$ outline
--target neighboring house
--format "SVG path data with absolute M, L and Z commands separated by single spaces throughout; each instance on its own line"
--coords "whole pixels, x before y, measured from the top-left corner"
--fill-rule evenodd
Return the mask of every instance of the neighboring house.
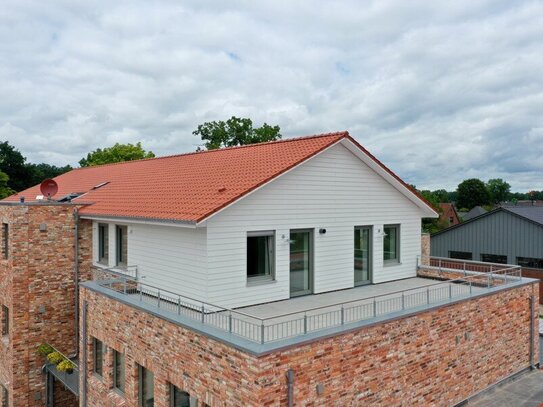
M 536 315 L 524 299 L 537 297 L 535 281 L 519 278 L 515 267 L 504 281 L 497 276 L 483 285 L 461 274 L 463 281 L 432 281 L 436 271 L 421 256 L 421 218 L 438 216 L 424 199 L 345 132 L 72 170 L 56 178 L 59 190 L 52 200 L 44 199 L 36 186 L 0 202 L 5 260 L 0 263 L 0 302 L 8 311 L 1 313 L 12 334 L 0 355 L 0 384 L 12 406 L 62 405 L 204 406 L 424 404 L 458 403 L 498 381 L 534 363 L 537 358 L 537 337 L 532 335 Z M 72 376 L 61 375 L 52 365 L 45 365 L 46 379 L 40 378 L 42 362 L 34 349 L 46 341 L 80 364 Z M 510 307 L 529 318 L 513 318 L 498 311 Z M 500 360 L 500 369 L 486 370 L 486 360 Z M 488 336 L 500 330 L 501 340 L 489 347 Z M 458 271 L 453 268 L 439 279 L 456 278 Z M 65 383 L 79 401 L 62 389 Z
M 439 219 L 439 225 L 445 225 L 448 227 L 456 225 L 460 222 L 458 215 L 454 206 L 454 204 L 450 203 L 441 203 L 439 204 L 441 212 Z
M 474 218 L 484 214 L 488 212 L 482 207 L 480 206 L 475 206 L 475 207 L 465 214 L 462 215 L 462 221 L 467 221 Z
M 537 278 L 543 278 L 543 206 L 512 206 L 510 207 L 501 207 L 473 218 L 458 225 L 435 233 L 431 237 L 431 252 L 433 256 L 489 262 L 503 264 L 513 264 L 522 266 L 527 276 Z

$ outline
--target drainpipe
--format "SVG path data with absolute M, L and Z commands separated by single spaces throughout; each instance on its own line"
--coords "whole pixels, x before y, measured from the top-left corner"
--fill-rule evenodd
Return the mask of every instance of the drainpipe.
M 75 291 L 74 289 L 75 297 L 75 338 L 76 348 L 74 357 L 78 357 L 79 353 L 79 238 L 79 219 L 78 210 L 77 206 L 74 210 L 74 279 Z
M 289 369 L 286 374 L 287 378 L 288 391 L 287 394 L 287 403 L 288 407 L 293 407 L 294 399 L 293 395 L 294 377 L 294 373 L 292 369 Z
M 534 360 L 534 335 L 535 331 L 534 327 L 535 323 L 534 310 L 535 312 L 535 298 L 532 294 L 532 296 L 530 296 L 530 369 L 533 370 L 535 369 Z
M 86 300 L 84 300 L 82 310 L 82 361 L 80 364 L 80 381 L 82 378 L 81 387 L 81 395 L 82 407 L 87 407 L 87 373 L 88 375 L 87 360 L 88 357 L 87 352 L 87 310 L 88 306 Z

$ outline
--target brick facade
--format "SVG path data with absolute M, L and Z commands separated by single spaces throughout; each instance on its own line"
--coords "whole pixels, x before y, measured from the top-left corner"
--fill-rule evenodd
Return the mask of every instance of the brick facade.
M 424 405 L 429 406 L 454 405 L 473 394 L 530 365 L 530 296 L 538 296 L 538 285 L 534 283 L 500 291 L 489 295 L 448 305 L 275 352 L 259 357 L 246 353 L 85 288 L 81 290 L 81 303 L 87 302 L 88 406 L 137 406 L 138 387 L 137 364 L 144 366 L 155 374 L 155 407 L 169 407 L 169 382 L 212 406 L 285 406 L 287 402 L 286 372 L 291 368 L 294 373 L 294 406 Z M 112 390 L 112 348 L 126 354 L 126 389 L 124 397 Z M 91 337 L 96 337 L 107 345 L 105 374 L 102 380 L 92 374 L 92 360 Z M 534 335 L 534 361 L 538 358 L 538 336 Z M 322 385 L 321 395 L 317 391 L 317 385 Z M 533 316 L 537 322 L 537 309 Z
M 41 205 L 0 205 L 0 220 L 8 225 L 8 260 L 1 256 L 0 265 L 0 304 L 9 308 L 9 319 L 10 333 L 0 341 L 0 382 L 9 390 L 10 406 L 43 406 L 45 397 L 45 378 L 42 372 L 44 358 L 36 354 L 36 349 L 41 343 L 48 342 L 68 356 L 76 352 L 75 328 L 74 231 L 76 206 L 70 204 L 62 205 L 45 203 Z M 91 222 L 81 221 L 79 234 L 81 274 L 83 280 L 90 279 Z M 74 405 L 74 400 L 62 387 L 56 384 L 57 391 L 56 398 L 61 398 L 65 406 Z M 66 404 L 67 400 L 72 400 L 71 404 Z

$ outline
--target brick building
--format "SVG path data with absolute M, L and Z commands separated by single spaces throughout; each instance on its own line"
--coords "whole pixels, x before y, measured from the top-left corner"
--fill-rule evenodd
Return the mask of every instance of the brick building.
M 486 270 L 468 262 L 435 265 L 429 257 L 428 235 L 421 236 L 421 218 L 438 216 L 419 195 L 344 132 L 297 139 L 74 170 L 56 178 L 59 190 L 52 200 L 42 200 L 37 186 L 7 199 L 0 206 L 4 227 L 3 247 L 8 259 L 2 262 L 0 302 L 4 307 L 5 350 L 0 357 L 0 382 L 11 406 L 193 406 L 428 405 L 455 405 L 499 381 L 534 366 L 539 357 L 536 330 L 538 282 L 522 277 L 518 265 Z M 78 364 L 72 373 L 62 373 L 35 351 L 41 343 L 47 343 Z

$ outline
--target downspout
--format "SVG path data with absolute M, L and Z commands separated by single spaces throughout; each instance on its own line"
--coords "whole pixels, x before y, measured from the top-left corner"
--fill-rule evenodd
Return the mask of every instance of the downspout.
M 82 361 L 80 364 L 80 381 L 82 378 L 81 387 L 81 395 L 82 407 L 87 407 L 87 373 L 88 375 L 87 360 L 88 357 L 87 352 L 87 309 L 88 307 L 86 299 L 85 301 L 84 299 L 82 309 Z
M 76 348 L 74 357 L 78 357 L 79 353 L 79 220 L 78 209 L 77 206 L 74 210 L 74 282 L 75 304 L 75 338 Z
M 287 395 L 287 406 L 289 407 L 293 407 L 294 399 L 293 389 L 294 383 L 294 373 L 292 369 L 289 369 L 286 374 L 287 378 L 287 388 L 288 386 Z
M 532 294 L 532 296 L 530 296 L 530 369 L 533 370 L 535 369 L 534 358 L 535 349 L 534 348 L 535 320 L 534 314 L 535 308 L 535 298 Z

